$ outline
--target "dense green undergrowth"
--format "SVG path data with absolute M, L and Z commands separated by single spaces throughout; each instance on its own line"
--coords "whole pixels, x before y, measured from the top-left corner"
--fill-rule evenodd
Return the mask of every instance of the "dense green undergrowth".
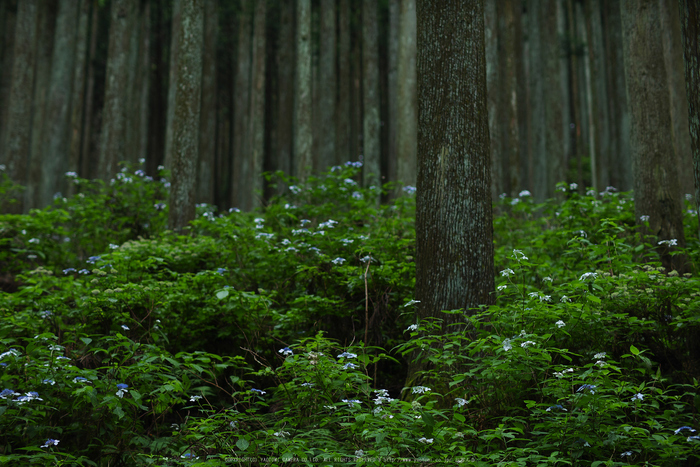
M 289 188 L 256 213 L 220 212 L 202 204 L 187 236 L 166 232 L 168 183 L 128 166 L 110 183 L 83 180 L 71 175 L 73 196 L 26 215 L 0 216 L 0 313 L 0 462 L 9 465 L 401 465 L 407 461 L 430 465 L 695 465 L 700 455 L 698 378 L 700 374 L 700 289 L 695 270 L 698 263 L 697 218 L 688 201 L 685 210 L 687 249 L 642 238 L 636 229 L 632 197 L 611 189 L 579 195 L 575 186 L 560 185 L 559 198 L 537 206 L 526 191 L 517 198 L 504 197 L 495 205 L 494 230 L 497 272 L 497 306 L 463 314 L 463 325 L 443 330 L 439 320 L 417 322 L 413 309 L 415 232 L 413 187 L 387 205 L 377 206 L 378 189 L 357 187 L 358 167 L 349 163 L 301 186 L 279 174 L 270 181 Z M 664 271 L 658 261 L 658 247 L 688 255 L 689 272 Z M 421 386 L 404 387 L 408 360 L 423 360 Z M 9 197 L 13 189 L 5 179 L 0 196 Z

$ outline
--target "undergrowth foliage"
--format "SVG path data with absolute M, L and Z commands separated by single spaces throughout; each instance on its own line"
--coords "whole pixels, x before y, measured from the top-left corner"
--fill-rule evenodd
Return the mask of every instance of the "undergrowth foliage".
M 70 173 L 73 195 L 27 215 L 0 216 L 0 312 L 0 463 L 11 465 L 362 465 L 401 465 L 408 461 L 431 465 L 695 465 L 700 457 L 698 378 L 700 374 L 699 284 L 695 274 L 663 270 L 658 260 L 659 248 L 687 254 L 694 268 L 698 263 L 697 214 L 686 200 L 687 251 L 680 251 L 671 239 L 660 245 L 636 232 L 632 196 L 612 189 L 579 195 L 576 186 L 560 184 L 558 198 L 537 206 L 525 190 L 516 198 L 502 197 L 495 205 L 494 224 L 497 304 L 486 310 L 458 311 L 464 322 L 444 331 L 439 318 L 418 322 L 414 314 L 415 188 L 403 187 L 403 195 L 380 207 L 375 202 L 378 195 L 398 192 L 393 186 L 361 188 L 357 184 L 360 163 L 348 163 L 304 184 L 276 173 L 268 180 L 284 192 L 255 213 L 223 212 L 201 204 L 186 236 L 166 231 L 168 190 L 167 171 L 152 179 L 136 166 L 125 166 L 111 183 L 83 180 Z M 423 360 L 421 386 L 404 387 L 408 358 Z M 17 190 L 0 172 L 0 193 L 5 204 Z

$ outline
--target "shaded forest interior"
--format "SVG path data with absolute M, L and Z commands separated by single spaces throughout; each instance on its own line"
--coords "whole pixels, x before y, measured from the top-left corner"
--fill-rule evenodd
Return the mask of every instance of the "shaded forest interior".
M 0 159 L 11 179 L 27 187 L 19 204 L 9 209 L 20 211 L 49 204 L 54 196 L 72 194 L 66 172 L 108 181 L 116 175 L 119 162 L 145 160 L 144 173 L 156 177 L 159 165 L 171 170 L 176 87 L 190 78 L 178 75 L 177 32 L 191 20 L 181 5 L 190 3 L 202 10 L 198 149 L 187 156 L 196 162 L 196 202 L 250 210 L 275 193 L 263 183 L 262 171 L 282 170 L 301 179 L 347 161 L 364 161 L 363 185 L 392 181 L 416 184 L 417 97 L 415 0 L 281 0 L 253 1 L 181 0 L 1 0 L 0 5 Z M 577 183 L 582 193 L 586 187 L 632 189 L 628 95 L 625 79 L 620 1 L 568 0 L 484 2 L 486 58 L 493 197 L 530 190 L 538 202 L 552 196 L 557 182 Z M 674 153 L 681 195 L 694 192 L 680 21 L 677 1 L 660 0 L 659 7 Z

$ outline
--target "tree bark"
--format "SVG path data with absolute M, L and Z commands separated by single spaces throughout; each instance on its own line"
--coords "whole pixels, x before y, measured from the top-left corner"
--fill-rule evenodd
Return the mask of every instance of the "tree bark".
M 107 180 L 114 175 L 117 169 L 117 163 L 125 158 L 126 120 L 126 96 L 128 69 L 127 68 L 130 32 L 129 28 L 131 15 L 135 7 L 135 0 L 115 0 L 112 4 L 109 37 L 109 46 L 106 75 L 105 93 L 100 143 L 98 174 L 99 178 Z
M 80 158 L 82 146 L 86 89 L 86 79 L 87 47 L 90 41 L 88 40 L 91 11 L 91 2 L 84 0 L 80 0 L 79 16 L 75 50 L 75 67 L 73 75 L 69 142 L 68 159 L 68 170 L 76 173 L 80 172 Z M 67 195 L 73 194 L 74 185 L 69 183 Z
M 700 87 L 700 5 L 692 0 L 679 0 L 679 13 L 682 30 L 686 85 L 686 91 L 688 107 L 689 130 L 693 160 L 695 187 L 695 203 L 700 213 L 700 95 L 697 91 Z
M 398 110 L 398 70 L 400 30 L 400 0 L 389 0 L 388 11 L 388 31 L 386 60 L 388 67 L 382 89 L 387 101 L 387 109 L 386 116 L 382 119 L 385 123 L 387 143 L 385 151 L 386 173 L 383 182 L 390 181 L 394 183 L 397 179 L 397 168 L 398 148 L 397 144 Z
M 233 157 L 231 183 L 232 196 L 231 205 L 245 210 L 245 204 L 250 194 L 249 186 L 250 170 L 250 129 L 249 125 L 250 111 L 251 80 L 252 10 L 252 2 L 247 0 L 241 0 L 241 8 L 238 14 L 238 38 L 236 64 L 236 72 L 234 88 L 233 143 Z
M 3 28 L 0 33 L 3 43 L 0 53 L 2 53 L 2 68 L 0 68 L 0 129 L 0 133 L 4 133 L 4 129 L 7 125 L 8 113 L 8 105 L 12 82 L 13 61 L 15 38 L 15 30 L 17 19 L 17 8 L 13 8 L 10 2 L 6 2 L 0 6 L 0 11 L 4 16 L 3 20 L 0 24 Z
M 166 118 L 164 161 L 163 165 L 168 169 L 171 170 L 172 157 L 173 123 L 175 107 L 175 95 L 177 87 L 177 79 L 178 55 L 179 51 L 177 45 L 179 40 L 178 35 L 181 30 L 181 23 L 182 0 L 173 0 L 172 7 L 172 16 L 170 40 L 169 73 Z
M 349 0 L 338 0 L 338 92 L 336 112 L 336 165 L 352 160 L 351 143 L 351 109 L 350 105 L 352 93 L 351 72 L 351 54 L 350 7 Z
M 336 154 L 335 110 L 337 85 L 336 72 L 336 0 L 320 0 L 320 45 L 319 68 L 319 114 L 318 119 L 320 140 L 318 146 L 318 169 L 323 172 L 335 164 Z
M 177 33 L 177 87 L 175 97 L 175 109 L 173 119 L 173 145 L 172 182 L 170 196 L 168 225 L 171 230 L 182 231 L 195 216 L 195 195 L 197 175 L 199 144 L 203 34 L 203 0 L 181 0 L 181 14 L 180 29 Z
M 217 0 L 204 0 L 204 34 L 201 109 L 199 159 L 197 190 L 197 202 L 210 204 L 214 203 L 214 188 L 216 133 L 216 113 L 217 85 L 216 81 L 217 67 L 216 57 L 217 51 L 218 25 Z
M 43 139 L 41 158 L 42 173 L 38 201 L 40 207 L 50 204 L 55 194 L 62 193 L 67 189 L 66 177 L 62 176 L 68 169 L 68 160 L 70 125 L 70 109 L 72 93 L 73 75 L 75 68 L 75 54 L 76 34 L 78 23 L 79 3 L 72 0 L 62 0 L 59 4 L 54 38 L 50 82 L 47 100 L 46 117 L 50 124 L 44 127 L 44 133 L 34 136 Z
M 644 234 L 655 235 L 659 241 L 676 240 L 678 247 L 685 247 L 685 241 L 680 206 L 678 202 L 679 192 L 677 168 L 673 151 L 670 106 L 662 43 L 662 33 L 658 19 L 660 14 L 658 3 L 641 0 L 623 0 L 621 4 L 621 12 L 627 94 L 630 111 L 632 156 L 634 179 L 635 214 Z M 670 256 L 670 252 L 675 249 L 669 245 L 659 245 L 662 263 L 666 268 L 684 271 L 686 267 L 685 255 Z M 647 223 L 641 220 L 641 216 L 649 216 Z
M 266 39 L 266 2 L 258 1 L 255 6 L 253 36 L 252 55 L 251 100 L 250 106 L 249 131 L 250 150 L 248 155 L 250 171 L 248 178 L 248 192 L 243 206 L 248 210 L 259 207 L 262 203 L 263 181 L 262 173 L 263 169 L 265 142 L 265 111 L 266 73 L 265 61 Z
M 279 6 L 279 33 L 277 43 L 277 97 L 275 133 L 276 137 L 273 142 L 276 146 L 273 154 L 274 162 L 274 169 L 283 171 L 287 175 L 292 175 L 293 133 L 294 107 L 295 100 L 294 95 L 295 86 L 294 81 L 295 72 L 294 61 L 295 48 L 294 21 L 295 14 L 294 3 L 286 0 L 281 0 Z M 278 194 L 282 193 L 285 187 L 280 185 L 278 189 Z
M 312 167 L 312 145 L 313 141 L 312 122 L 312 81 L 311 68 L 312 64 L 311 45 L 311 0 L 297 0 L 296 7 L 296 29 L 295 33 L 296 55 L 294 115 L 294 175 L 302 181 L 306 180 Z
M 96 167 L 93 167 L 93 144 L 95 140 L 93 136 L 93 120 L 97 113 L 94 107 L 95 97 L 95 78 L 96 70 L 95 59 L 97 52 L 97 45 L 99 21 L 99 8 L 93 6 L 92 11 L 90 25 L 90 45 L 86 65 L 87 71 L 85 89 L 85 93 L 83 117 L 84 121 L 81 144 L 81 155 L 78 172 L 81 177 L 90 179 L 95 177 Z
M 3 140 L 0 149 L 2 153 L 1 162 L 6 165 L 6 173 L 13 182 L 24 185 L 27 177 L 32 125 L 32 97 L 34 77 L 36 32 L 37 26 L 37 2 L 33 0 L 29 0 L 19 3 L 15 31 L 15 43 L 14 58 L 12 66 L 12 78 L 7 113 L 7 121 L 3 128 Z M 15 204 L 8 206 L 2 206 L 3 212 L 12 213 L 23 213 L 24 199 L 20 196 Z
M 499 123 L 502 118 L 499 113 L 502 109 L 501 101 L 503 92 L 499 85 L 499 49 L 497 0 L 484 0 L 484 25 L 486 72 L 487 101 L 490 144 L 491 188 L 491 197 L 493 201 L 498 200 L 499 194 L 503 192 L 502 173 L 503 167 L 500 129 Z
M 400 2 L 399 48 L 398 71 L 398 117 L 397 140 L 397 180 L 405 185 L 415 187 L 417 178 L 417 124 L 418 102 L 417 97 L 416 50 L 416 0 L 404 0 Z
M 375 0 L 363 0 L 362 7 L 362 84 L 363 106 L 363 187 L 379 186 L 381 174 L 380 163 L 381 140 L 380 129 L 380 105 L 379 82 L 378 45 L 377 5 Z M 377 203 L 380 197 L 376 196 Z
M 680 197 L 679 202 L 684 206 L 683 195 L 694 193 L 694 178 L 691 171 L 686 169 L 692 165 L 692 158 L 688 116 L 688 101 L 686 97 L 684 64 L 683 57 L 683 44 L 679 14 L 679 9 L 676 0 L 659 0 L 661 26 L 663 33 L 663 42 L 664 58 L 669 88 L 673 142 L 680 185 Z
M 442 315 L 440 311 L 462 309 L 469 315 L 477 307 L 494 303 L 493 233 L 490 188 L 489 143 L 486 96 L 483 8 L 481 1 L 418 0 L 417 8 L 419 124 L 418 129 L 418 173 L 416 227 L 417 262 L 416 267 L 416 299 L 420 301 L 418 308 L 418 318 L 442 317 L 444 326 L 461 321 L 460 315 Z

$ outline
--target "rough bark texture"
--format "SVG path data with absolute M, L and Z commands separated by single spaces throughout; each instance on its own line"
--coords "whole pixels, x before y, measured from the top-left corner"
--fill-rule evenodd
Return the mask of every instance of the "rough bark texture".
M 320 0 L 320 45 L 319 68 L 319 118 L 320 140 L 318 146 L 318 169 L 324 171 L 335 164 L 336 155 L 335 142 L 336 136 L 335 127 L 336 81 L 336 0 Z
M 416 0 L 403 0 L 400 4 L 398 79 L 398 118 L 397 141 L 397 181 L 409 186 L 415 186 L 417 178 L 417 116 L 418 106 L 417 95 L 416 52 Z
M 380 164 L 381 141 L 380 128 L 380 107 L 378 46 L 377 4 L 375 0 L 363 0 L 362 7 L 362 61 L 363 129 L 363 183 L 364 187 L 379 186 L 381 173 Z
M 386 114 L 381 118 L 385 123 L 387 144 L 385 151 L 385 175 L 382 179 L 383 183 L 397 180 L 397 138 L 398 116 L 398 70 L 399 48 L 400 0 L 390 0 L 388 7 L 388 20 L 387 57 L 388 69 L 382 80 L 382 92 L 386 97 Z
M 111 13 L 109 37 L 109 48 L 106 74 L 105 95 L 100 141 L 98 175 L 101 179 L 106 180 L 113 176 L 117 170 L 117 163 L 125 158 L 125 145 L 126 111 L 125 102 L 128 70 L 127 65 L 130 33 L 129 28 L 131 14 L 135 6 L 135 0 L 115 0 L 111 6 Z
M 303 181 L 307 178 L 312 165 L 312 145 L 313 141 L 312 122 L 312 104 L 311 45 L 311 0 L 297 0 L 296 9 L 296 29 L 295 33 L 296 53 L 296 59 L 294 105 L 294 124 L 293 128 L 294 134 L 294 175 Z
M 442 310 L 464 309 L 467 314 L 477 307 L 494 303 L 493 229 L 490 190 L 489 140 L 486 99 L 483 11 L 481 1 L 419 0 L 417 4 L 419 125 L 418 130 L 418 174 L 416 228 L 417 259 L 416 294 L 419 318 L 442 317 L 445 324 L 461 320 L 460 315 L 441 315 Z
M 542 54 L 543 42 L 540 31 L 543 26 L 541 20 L 541 10 L 548 8 L 542 4 L 545 0 L 536 0 L 528 3 L 528 14 L 527 18 L 528 26 L 529 68 L 529 115 L 530 129 L 529 152 L 532 159 L 533 195 L 538 202 L 544 201 L 548 196 L 547 163 L 545 128 L 546 121 L 545 106 L 545 73 Z
M 248 183 L 250 176 L 250 134 L 249 130 L 251 83 L 251 57 L 253 5 L 249 0 L 241 0 L 241 7 L 238 13 L 238 39 L 236 63 L 236 71 L 234 87 L 233 144 L 233 157 L 231 181 L 231 205 L 243 209 L 249 195 Z
M 18 7 L 14 56 L 12 68 L 12 82 L 10 90 L 7 114 L 7 123 L 3 128 L 4 137 L 0 149 L 0 162 L 6 165 L 7 174 L 11 180 L 22 185 L 26 184 L 30 147 L 32 124 L 32 98 L 35 60 L 35 46 L 37 22 L 37 2 L 33 0 L 28 0 L 20 3 Z M 23 211 L 23 199 L 21 196 L 13 206 L 3 206 L 5 212 L 19 213 Z
M 12 79 L 13 59 L 15 36 L 15 28 L 17 17 L 17 5 L 9 1 L 0 5 L 0 12 L 4 17 L 1 23 L 0 37 L 3 42 L 1 51 L 2 55 L 2 61 L 0 71 L 0 129 L 5 128 L 8 117 L 7 112 Z
M 644 226 L 640 216 L 648 216 L 649 229 L 644 228 L 645 233 L 657 236 L 658 241 L 676 239 L 679 247 L 685 247 L 681 210 L 678 201 L 679 194 L 678 177 L 673 151 L 669 96 L 664 61 L 658 3 L 641 0 L 623 0 L 621 4 L 621 12 L 627 93 L 631 120 L 631 142 L 634 179 L 635 213 L 638 223 Z M 670 256 L 671 247 L 661 245 L 660 251 L 664 267 L 684 270 L 686 261 L 684 255 Z
M 202 86 L 200 128 L 200 136 L 197 199 L 199 203 L 213 204 L 214 200 L 214 172 L 216 133 L 216 101 L 217 97 L 216 74 L 216 60 L 218 29 L 218 13 L 216 0 L 204 0 L 204 34 L 203 57 Z
M 203 35 L 203 0 L 181 0 L 181 29 L 177 35 L 178 58 L 177 73 L 178 78 L 175 99 L 175 109 L 173 121 L 173 146 L 172 181 L 170 197 L 168 227 L 173 230 L 180 231 L 195 217 L 195 192 L 197 177 L 199 142 Z
M 42 173 L 38 201 L 40 207 L 50 204 L 55 194 L 66 192 L 67 185 L 65 176 L 56 176 L 65 173 L 68 169 L 69 132 L 70 126 L 70 111 L 72 92 L 73 76 L 75 65 L 75 54 L 76 34 L 78 23 L 79 3 L 72 0 L 62 0 L 59 4 L 53 47 L 51 75 L 47 100 L 46 117 L 49 124 L 45 126 L 43 134 L 34 136 L 43 138 L 42 151 Z
M 668 81 L 671 109 L 671 117 L 673 132 L 673 142 L 680 185 L 680 197 L 679 201 L 683 207 L 683 195 L 694 193 L 694 178 L 691 171 L 686 169 L 692 165 L 691 144 L 690 140 L 688 114 L 688 101 L 686 97 L 686 92 L 683 53 L 683 45 L 678 5 L 676 0 L 659 0 L 661 26 L 663 33 L 663 39 L 664 57 Z
M 93 128 L 93 118 L 95 115 L 94 103 L 95 99 L 95 80 L 96 68 L 95 59 L 96 55 L 99 23 L 99 8 L 93 7 L 91 18 L 90 45 L 86 65 L 87 70 L 85 88 L 84 113 L 84 119 L 83 134 L 81 144 L 81 158 L 78 172 L 82 178 L 94 178 L 95 168 L 92 163 L 93 159 L 91 149 L 94 139 L 92 132 Z
M 700 5 L 692 0 L 679 0 L 679 7 L 682 30 L 684 58 L 689 121 L 689 130 L 693 160 L 695 187 L 695 201 L 700 211 L 700 94 L 698 90 L 700 86 Z

